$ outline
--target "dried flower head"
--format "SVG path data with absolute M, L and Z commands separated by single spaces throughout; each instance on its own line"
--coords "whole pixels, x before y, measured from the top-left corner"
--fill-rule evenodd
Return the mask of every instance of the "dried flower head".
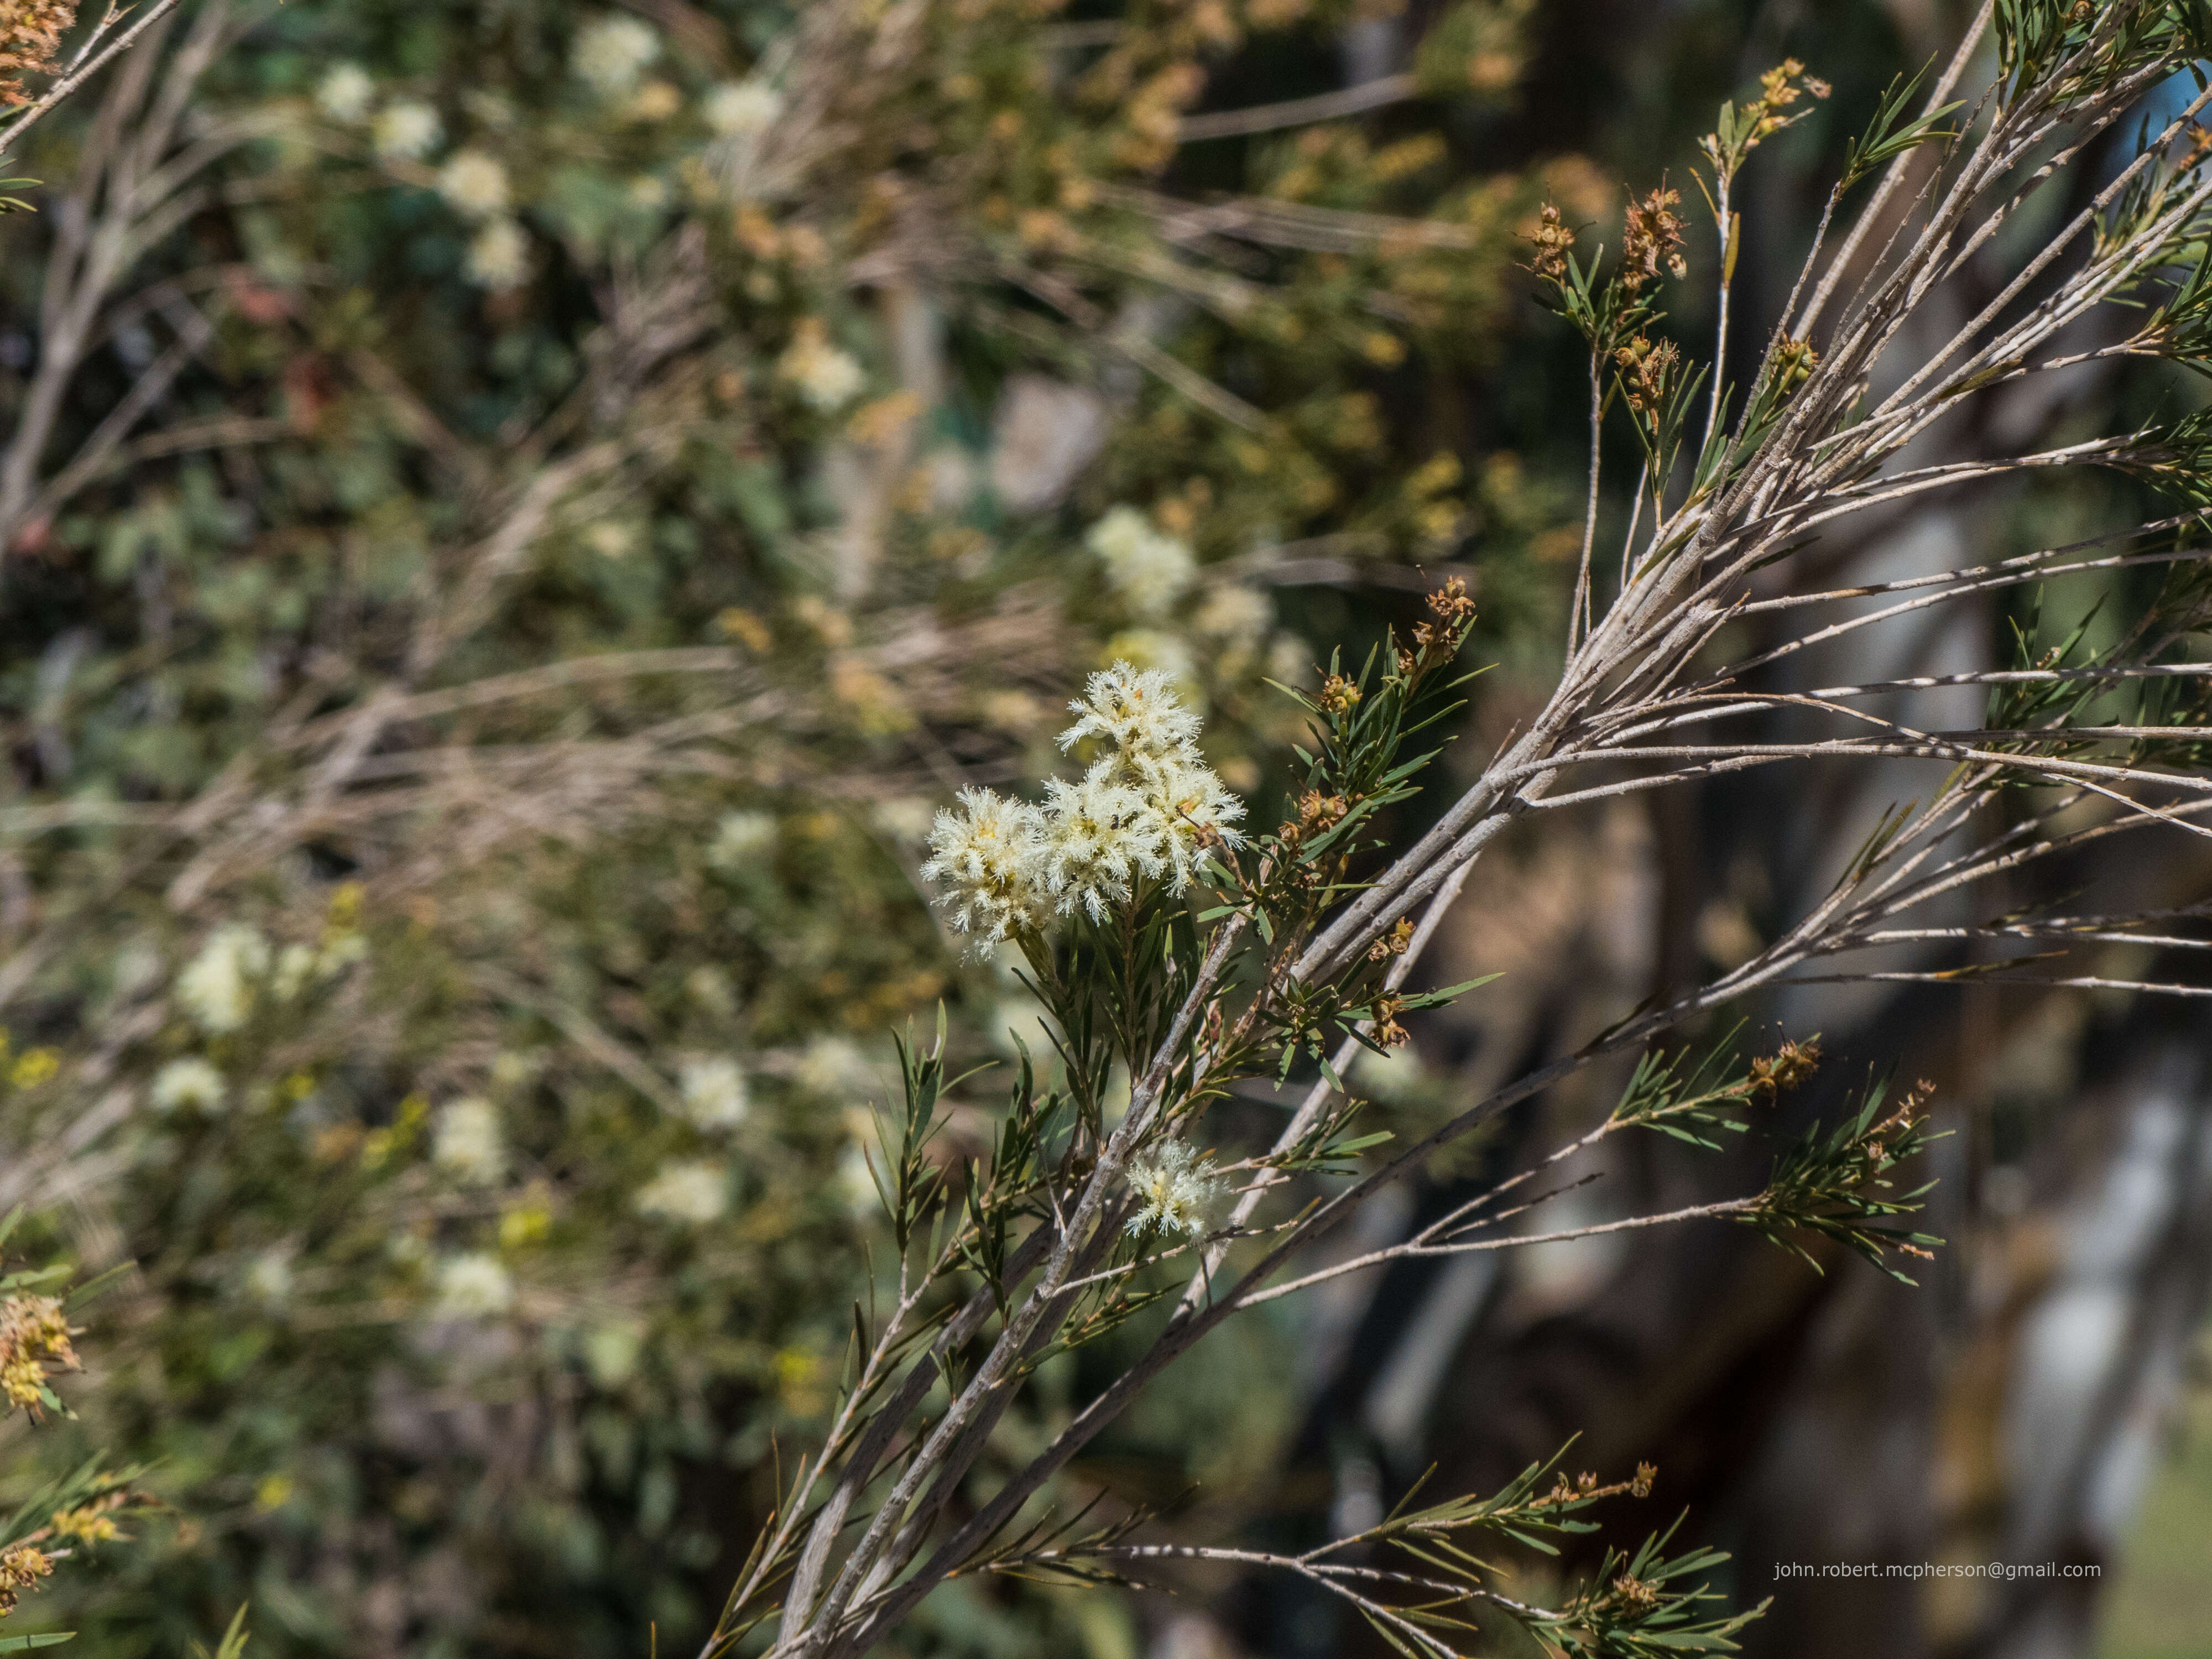
M 1663 187 L 1650 191 L 1640 203 L 1632 198 L 1626 216 L 1621 283 L 1632 295 L 1658 276 L 1662 268 L 1678 281 L 1687 272 L 1682 252 L 1686 222 L 1674 210 L 1681 204 L 1679 191 Z
M 1565 226 L 1557 205 L 1547 202 L 1540 210 L 1538 228 L 1531 239 L 1536 251 L 1528 268 L 1540 280 L 1559 282 L 1566 272 L 1569 252 L 1577 241 L 1574 232 Z
M 63 36 L 76 21 L 76 7 L 70 0 L 8 0 L 0 5 L 0 104 L 16 107 L 32 101 L 17 77 L 22 73 L 52 75 L 58 69 L 54 58 Z
M 53 1569 L 51 1559 L 31 1543 L 19 1543 L 0 1553 L 0 1616 L 14 1611 L 18 1603 L 21 1591 L 40 1588 L 40 1582 L 52 1574 Z

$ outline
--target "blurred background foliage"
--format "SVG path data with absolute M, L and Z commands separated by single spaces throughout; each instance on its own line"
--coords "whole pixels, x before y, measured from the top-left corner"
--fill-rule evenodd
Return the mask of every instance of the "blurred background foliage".
M 31 145 L 40 212 L 0 222 L 0 1001 L 12 1042 L 60 1060 L 9 1074 L 0 1200 L 33 1202 L 38 1247 L 133 1272 L 102 1307 L 100 1359 L 51 1450 L 144 1462 L 173 1512 L 41 1604 L 108 1654 L 179 1653 L 246 1601 L 270 1654 L 627 1654 L 696 1638 L 831 1393 L 877 1212 L 863 1152 L 896 1026 L 945 1006 L 975 1058 L 1039 1038 L 1011 971 L 957 960 L 914 875 L 933 806 L 965 781 L 1017 786 L 1051 770 L 1058 710 L 1086 672 L 1117 656 L 1174 670 L 1207 714 L 1208 758 L 1266 823 L 1279 817 L 1294 684 L 1461 574 L 1480 600 L 1482 680 L 1457 741 L 1486 751 L 1557 664 L 1587 443 L 1582 367 L 1516 269 L 1541 200 L 1612 236 L 1623 193 L 1683 170 L 1717 101 L 1787 53 L 1836 84 L 1835 99 L 1763 155 L 1739 294 L 1787 280 L 1844 135 L 1964 20 L 1919 0 L 1278 0 L 437 3 L 202 0 Z M 1979 993 L 1937 1003 L 1764 1011 L 1945 1075 L 1960 1118 L 1960 1257 L 1902 1318 L 1893 1290 L 1671 1244 L 1676 1279 L 1725 1288 L 1739 1313 L 1649 1293 L 1611 1254 L 1529 1252 L 1513 1279 L 1358 1285 L 1232 1327 L 1101 1441 L 1080 1480 L 1116 1497 L 1193 1500 L 1185 1524 L 1308 1533 L 1361 1514 L 1432 1458 L 1495 1478 L 1588 1426 L 1603 1459 L 1651 1455 L 1762 1597 L 1766 1486 L 1844 1520 L 1836 1556 L 2006 1549 L 2006 1358 L 2068 1257 L 2064 1224 L 2130 1144 L 2087 1085 L 2135 1009 Z M 1736 951 L 1818 853 L 1823 805 L 1720 793 L 1547 832 L 1480 882 L 1439 978 L 1510 970 L 1372 1082 L 1409 1125 L 1455 1090 Z M 906 1640 L 944 1654 L 1343 1652 L 1359 1639 L 1273 1587 L 1216 1583 L 1179 1602 L 954 1584 Z M 2058 1648 L 2003 1597 L 1808 1599 L 1786 1588 L 1765 1652 L 2088 1652 L 2100 1603 L 2070 1609 Z M 2202 1653 L 2156 1632 L 2212 1626 L 2201 1454 L 2118 1588 L 2112 1658 Z M 2113 507 L 2081 486 L 1985 500 L 1953 531 L 1987 554 Z M 2201 1172 L 2176 1188 L 2180 1273 L 2157 1279 L 2157 1327 L 2193 1330 L 2211 1257 Z M 2173 390 L 2109 380 L 2006 419 L 2103 428 Z M 2192 1351 L 2136 1327 L 2153 1444 Z M 2204 1145 L 2203 1039 L 2168 1021 L 2186 1124 Z M 1110 1346 L 1041 1379 L 1045 1417 L 1092 1384 Z M 1905 1363 L 1936 1366 L 1903 1389 L 1832 1395 Z M 1608 1295 L 1647 1311 L 1636 1340 L 1606 1323 Z

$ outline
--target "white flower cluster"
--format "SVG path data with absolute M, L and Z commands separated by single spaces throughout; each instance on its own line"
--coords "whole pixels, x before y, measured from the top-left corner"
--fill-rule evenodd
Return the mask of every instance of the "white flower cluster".
M 377 114 L 371 125 L 371 141 L 379 157 L 386 161 L 418 161 L 431 153 L 444 139 L 443 122 L 434 108 L 420 101 L 404 100 L 391 104 Z
M 685 1225 L 703 1226 L 720 1218 L 728 1208 L 728 1176 L 722 1166 L 707 1160 L 680 1160 L 664 1164 L 653 1179 L 637 1192 L 635 1201 L 641 1214 Z
M 836 413 L 859 394 L 865 382 L 865 372 L 855 358 L 829 342 L 818 321 L 809 318 L 796 331 L 793 342 L 778 360 L 777 372 L 810 406 L 823 413 Z
M 438 191 L 456 210 L 470 218 L 483 218 L 503 212 L 509 202 L 509 182 L 506 167 L 497 158 L 480 149 L 463 149 L 449 158 L 439 174 Z
M 433 1164 L 466 1185 L 492 1185 L 500 1181 L 507 1169 L 507 1158 L 500 1115 L 493 1103 L 477 1097 L 466 1097 L 452 1101 L 441 1110 L 433 1139 Z
M 483 1253 L 468 1253 L 449 1257 L 439 1264 L 435 1273 L 434 1316 L 449 1319 L 485 1318 L 506 1313 L 513 1305 L 516 1292 L 512 1276 L 496 1257 Z
M 214 1110 L 222 1104 L 226 1085 L 221 1074 L 205 1058 L 186 1055 L 166 1063 L 154 1076 L 150 1087 L 150 1100 L 156 1110 L 166 1113 L 185 1110 Z
M 745 1077 L 735 1060 L 724 1056 L 687 1058 L 680 1067 L 680 1096 L 685 1115 L 700 1129 L 712 1131 L 732 1129 L 745 1119 L 750 1107 Z
M 176 1000 L 197 1024 L 210 1035 L 222 1035 L 237 1030 L 250 1018 L 255 1000 L 256 982 L 267 974 L 271 963 L 268 942 L 251 927 L 227 923 L 212 931 L 196 958 L 178 975 L 175 988 Z
M 1200 757 L 1195 741 L 1200 722 L 1176 697 L 1168 675 L 1121 663 L 1091 677 L 1085 698 L 1071 705 L 1079 718 L 1060 738 L 1064 750 L 1091 737 L 1112 746 L 1078 781 L 1051 781 L 1042 805 L 1006 799 L 985 788 L 963 790 L 957 809 L 939 812 L 922 874 L 948 885 L 944 902 L 956 929 L 977 935 L 979 952 L 1020 931 L 1042 929 L 1051 915 L 1083 911 L 1101 921 L 1113 904 L 1129 901 L 1139 881 L 1161 881 L 1178 895 L 1188 885 L 1205 846 L 1242 844 L 1234 825 L 1245 809 Z
M 1085 544 L 1103 562 L 1109 584 L 1136 611 L 1148 616 L 1160 613 L 1188 588 L 1195 574 L 1195 559 L 1187 542 L 1159 532 L 1142 512 L 1127 504 L 1113 507 L 1088 532 Z
M 507 216 L 491 218 L 471 240 L 464 260 L 464 274 L 470 281 L 495 292 L 502 292 L 522 286 L 530 274 L 530 244 L 520 223 Z
M 577 34 L 570 62 L 574 71 L 604 97 L 615 98 L 632 90 L 644 69 L 654 61 L 661 51 L 659 36 L 648 24 L 635 18 L 611 15 L 589 26 Z
M 1224 1193 L 1226 1182 L 1212 1170 L 1210 1158 L 1198 1158 L 1188 1144 L 1171 1140 L 1131 1161 L 1125 1178 L 1141 1205 L 1126 1225 L 1132 1234 L 1179 1232 L 1194 1239 L 1206 1231 L 1211 1213 Z
M 769 128 L 781 113 L 783 100 L 775 88 L 757 80 L 719 84 L 706 95 L 702 110 L 708 126 L 718 137 L 732 138 L 755 136 Z
M 251 1017 L 264 988 L 280 1003 L 291 1001 L 309 981 L 331 980 L 366 954 L 366 940 L 350 929 L 333 931 L 318 948 L 295 942 L 273 957 L 266 938 L 250 926 L 231 923 L 214 928 L 192 961 L 177 975 L 175 1000 L 191 1020 L 210 1036 L 236 1032 Z

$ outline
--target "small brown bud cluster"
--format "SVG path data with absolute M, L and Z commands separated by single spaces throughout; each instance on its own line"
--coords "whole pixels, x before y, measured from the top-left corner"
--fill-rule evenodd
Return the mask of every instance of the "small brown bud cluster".
M 1818 1068 L 1821 1056 L 1817 1038 L 1802 1044 L 1786 1041 L 1772 1057 L 1754 1058 L 1749 1065 L 1751 1092 L 1771 1097 L 1795 1087 Z
M 1828 99 L 1833 88 L 1825 80 L 1807 75 L 1801 61 L 1792 58 L 1763 73 L 1762 77 L 1759 106 L 1763 113 L 1754 138 L 1763 138 L 1788 122 L 1778 112 L 1796 103 L 1802 92 L 1818 100 Z
M 39 1582 L 53 1572 L 52 1559 L 30 1543 L 20 1543 L 0 1553 L 0 1617 L 15 1611 L 21 1591 L 39 1589 Z
M 1539 228 L 1532 239 L 1536 251 L 1528 268 L 1538 279 L 1556 282 L 1564 278 L 1568 261 L 1568 253 L 1576 242 L 1575 232 L 1565 226 L 1559 208 L 1548 202 L 1540 209 Z
M 1652 1585 L 1631 1575 L 1624 1574 L 1613 1580 L 1613 1590 L 1622 1601 L 1636 1607 L 1647 1607 L 1656 1604 L 1660 1598 L 1660 1591 Z
M 79 1362 L 70 1340 L 71 1332 L 58 1300 L 44 1296 L 17 1296 L 0 1304 L 0 1389 L 11 1405 L 35 1412 L 43 1401 L 49 1367 L 74 1369 Z
M 1657 422 L 1673 374 L 1680 362 L 1679 349 L 1670 341 L 1654 342 L 1641 333 L 1632 337 L 1613 351 L 1614 362 L 1621 372 L 1626 402 L 1632 413 L 1650 423 Z
M 1362 693 L 1352 681 L 1340 674 L 1330 674 L 1325 682 L 1317 701 L 1322 709 L 1332 715 L 1341 716 L 1349 713 L 1362 700 Z
M 1475 603 L 1468 596 L 1463 579 L 1454 576 L 1428 593 L 1425 604 L 1436 621 L 1419 623 L 1413 630 L 1413 650 L 1399 652 L 1398 665 L 1401 674 L 1407 678 L 1448 659 L 1457 648 L 1475 612 Z
M 1405 1009 L 1405 999 L 1388 994 L 1377 998 L 1374 1006 L 1374 1029 L 1371 1034 L 1374 1041 L 1383 1048 L 1389 1049 L 1402 1046 L 1409 1041 L 1409 1033 L 1398 1023 L 1397 1015 Z
M 1308 790 L 1297 801 L 1298 817 L 1285 822 L 1278 830 L 1279 838 L 1293 848 L 1308 836 L 1322 833 L 1341 820 L 1349 808 L 1346 800 L 1340 795 L 1324 795 L 1317 790 Z
M 1620 285 L 1632 295 L 1659 276 L 1662 268 L 1678 281 L 1686 274 L 1686 262 L 1682 253 L 1686 223 L 1676 210 L 1681 202 L 1679 191 L 1663 187 L 1650 191 L 1641 202 L 1632 199 L 1626 216 Z
M 1367 952 L 1367 958 L 1371 962 L 1379 962 L 1404 954 L 1412 941 L 1414 929 L 1411 920 L 1401 918 L 1391 928 L 1374 940 Z
M 1654 1487 L 1657 1471 L 1656 1466 L 1647 1462 L 1639 1462 L 1629 1487 L 1631 1496 L 1640 1499 L 1649 1498 Z

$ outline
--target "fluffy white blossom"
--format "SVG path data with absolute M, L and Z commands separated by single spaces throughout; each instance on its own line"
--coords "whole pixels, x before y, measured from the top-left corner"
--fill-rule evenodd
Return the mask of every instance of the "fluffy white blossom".
M 1230 583 L 1218 586 L 1207 593 L 1192 617 L 1193 625 L 1200 634 L 1249 647 L 1265 635 L 1273 621 L 1273 606 L 1268 597 L 1258 589 L 1242 584 Z
M 737 82 L 726 82 L 714 87 L 703 100 L 702 113 L 708 128 L 719 137 L 728 138 L 755 135 L 767 129 L 781 112 L 783 100 L 777 90 L 757 79 Z
M 1043 816 L 1035 805 L 1003 798 L 989 789 L 972 787 L 961 791 L 957 808 L 939 811 L 928 843 L 933 855 L 921 867 L 924 877 L 945 883 L 949 890 L 943 901 L 954 929 L 976 935 L 978 953 L 1018 932 L 1041 927 L 1053 904 L 1044 871 Z
M 642 70 L 659 56 L 660 42 L 655 31 L 642 21 L 625 16 L 609 16 L 586 27 L 576 36 L 570 63 L 575 72 L 605 98 L 618 97 L 634 88 Z
M 293 1285 L 293 1275 L 289 1260 L 281 1254 L 268 1252 L 257 1256 L 243 1274 L 243 1286 L 248 1295 L 259 1303 L 273 1305 L 281 1304 L 289 1298 Z
M 169 1061 L 156 1072 L 150 1085 L 150 1099 L 155 1109 L 166 1112 L 189 1109 L 209 1110 L 222 1105 L 226 1090 L 221 1073 L 204 1057 L 188 1056 Z
M 378 155 L 386 160 L 411 161 L 422 159 L 443 141 L 443 122 L 435 109 L 420 101 L 403 100 L 388 106 L 376 116 L 371 129 L 372 142 Z
M 725 815 L 720 822 L 714 838 L 709 844 L 705 856 L 710 867 L 727 874 L 738 874 L 763 861 L 774 850 L 780 830 L 774 815 L 757 810 L 735 810 Z
M 876 1089 L 880 1079 L 858 1044 L 848 1037 L 823 1035 L 812 1040 L 802 1054 L 795 1073 L 795 1080 L 802 1089 L 823 1097 L 866 1097 Z
M 487 1317 L 506 1313 L 513 1305 L 515 1291 L 511 1274 L 495 1257 L 484 1253 L 468 1253 L 448 1258 L 439 1265 L 435 1276 L 435 1310 L 439 1316 L 455 1319 Z
M 858 1140 L 848 1142 L 840 1158 L 835 1177 L 836 1184 L 843 1197 L 849 1211 L 856 1215 L 866 1215 L 875 1211 L 881 1203 L 881 1195 L 866 1151 Z
M 744 1119 L 750 1108 L 745 1078 L 736 1061 L 725 1056 L 695 1057 L 684 1061 L 680 1069 L 681 1097 L 685 1114 L 700 1129 L 716 1130 L 732 1128 Z
M 366 117 L 375 92 L 374 82 L 360 65 L 348 63 L 337 65 L 325 74 L 317 86 L 313 99 L 317 108 L 327 119 L 356 125 Z
M 1211 1213 L 1225 1191 L 1226 1182 L 1212 1170 L 1211 1158 L 1196 1157 L 1188 1144 L 1171 1140 L 1131 1161 L 1124 1178 L 1139 1200 L 1139 1207 L 1129 1219 L 1127 1229 L 1133 1234 L 1178 1232 L 1194 1238 L 1206 1231 Z
M 804 402 L 823 413 L 836 412 L 860 392 L 866 379 L 860 364 L 848 354 L 830 343 L 818 324 L 801 327 L 776 364 L 779 375 L 796 390 Z
M 978 935 L 976 952 L 1043 923 L 1048 909 L 1103 920 L 1111 906 L 1130 901 L 1140 880 L 1164 880 L 1176 894 L 1188 887 L 1207 847 L 1239 845 L 1243 805 L 1205 763 L 1195 744 L 1199 720 L 1177 700 L 1168 676 L 1121 662 L 1091 677 L 1084 699 L 1071 706 L 1080 718 L 1060 737 L 1063 749 L 1091 737 L 1113 745 L 1078 781 L 1048 781 L 1042 805 L 1008 800 L 984 788 L 963 791 L 957 809 L 939 811 L 922 873 L 945 887 L 941 899 L 956 929 Z
M 1084 908 L 1096 921 L 1105 919 L 1109 900 L 1126 901 L 1132 896 L 1133 878 L 1160 875 L 1164 866 L 1161 854 L 1164 830 L 1142 794 L 1126 781 L 1118 756 L 1097 762 L 1079 783 L 1048 781 L 1042 823 L 1041 865 L 1045 885 L 1060 912 Z
M 434 1165 L 467 1184 L 487 1185 L 496 1182 L 506 1171 L 507 1153 L 499 1112 L 488 1100 L 468 1096 L 449 1103 L 441 1112 L 433 1139 L 432 1155 Z
M 1188 543 L 1159 532 L 1144 514 L 1127 504 L 1113 507 L 1087 532 L 1086 545 L 1103 561 L 1110 586 L 1137 611 L 1151 616 L 1164 609 L 1188 586 L 1195 573 L 1195 560 Z
M 179 974 L 175 988 L 177 1000 L 193 1020 L 212 1036 L 237 1030 L 251 1015 L 255 996 L 255 982 L 269 972 L 270 953 L 266 940 L 254 929 L 240 924 L 225 924 L 213 931 L 193 961 Z
M 1069 704 L 1079 720 L 1060 735 L 1060 747 L 1067 750 L 1085 738 L 1097 738 L 1131 755 L 1164 755 L 1194 741 L 1200 726 L 1198 716 L 1182 704 L 1170 676 L 1158 669 L 1139 671 L 1124 661 L 1091 675 L 1083 698 Z
M 505 167 L 495 157 L 481 150 L 465 149 L 454 154 L 440 172 L 438 191 L 456 210 L 470 218 L 483 218 L 503 212 L 509 204 L 509 180 Z
M 317 953 L 312 946 L 295 942 L 285 945 L 278 954 L 270 983 L 270 993 L 280 1002 L 289 1002 L 297 995 L 313 975 L 317 965 Z
M 1139 753 L 1127 761 L 1130 775 L 1158 825 L 1161 839 L 1158 852 L 1169 871 L 1173 891 L 1181 892 L 1194 877 L 1199 860 L 1207 844 L 1216 842 L 1234 848 L 1243 840 L 1233 825 L 1244 816 L 1244 805 L 1200 758 L 1194 746 L 1182 745 L 1161 754 Z
M 528 275 L 528 240 L 520 227 L 511 218 L 500 217 L 490 220 L 479 230 L 468 246 L 464 269 L 468 279 L 495 292 L 519 287 Z
M 648 1216 L 692 1225 L 703 1225 L 720 1218 L 728 1208 L 728 1182 L 726 1170 L 714 1163 L 695 1160 L 668 1163 L 637 1193 L 635 1202 L 639 1212 Z

